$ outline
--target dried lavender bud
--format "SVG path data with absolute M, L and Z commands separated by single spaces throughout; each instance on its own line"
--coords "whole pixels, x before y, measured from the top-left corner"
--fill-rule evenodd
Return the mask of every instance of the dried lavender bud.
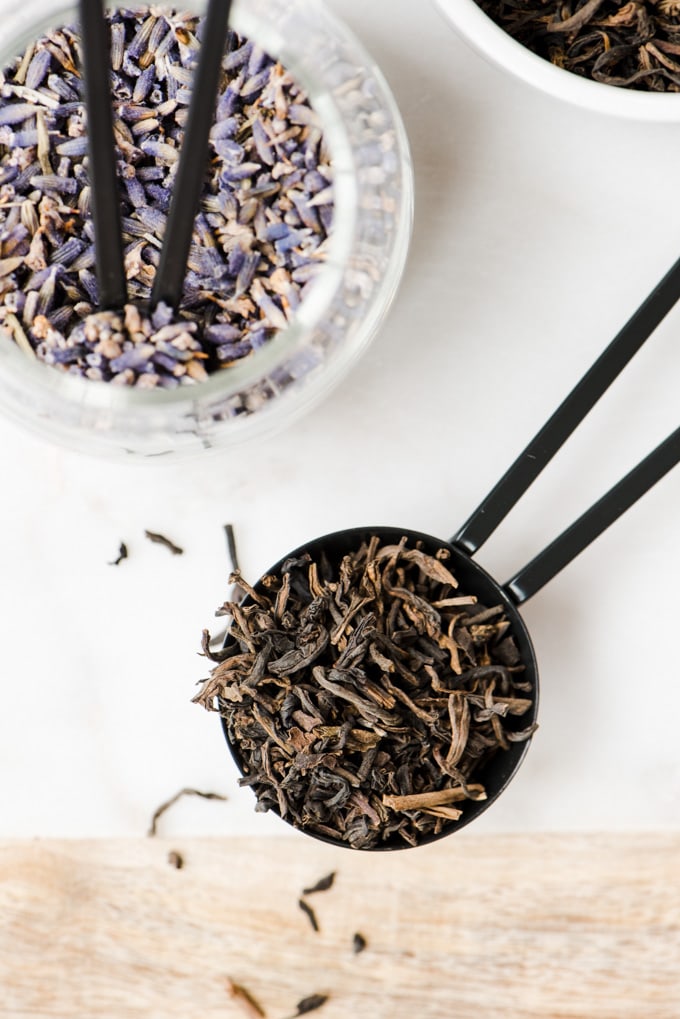
M 185 551 L 162 534 L 148 530 L 144 530 L 145 537 L 153 543 L 159 544 L 165 547 L 174 555 L 182 555 Z
M 168 388 L 198 383 L 248 356 L 288 326 L 303 298 L 306 285 L 326 260 L 332 211 L 332 169 L 319 122 L 299 85 L 285 68 L 241 37 L 231 32 L 211 142 L 211 154 L 182 297 L 176 316 L 171 309 L 144 310 L 153 284 L 180 149 L 203 20 L 191 13 L 152 8 L 109 10 L 112 35 L 112 82 L 125 259 L 130 305 L 118 313 L 98 310 L 87 156 L 87 130 L 78 57 L 78 29 L 67 25 L 47 32 L 0 74 L 0 229 L 0 324 L 22 350 L 61 371 L 93 380 L 147 388 Z M 320 204 L 327 218 L 315 214 Z
M 309 895 L 315 893 L 329 890 L 333 885 L 335 876 L 335 872 L 330 872 L 329 874 L 322 878 L 314 885 L 303 890 L 303 895 Z

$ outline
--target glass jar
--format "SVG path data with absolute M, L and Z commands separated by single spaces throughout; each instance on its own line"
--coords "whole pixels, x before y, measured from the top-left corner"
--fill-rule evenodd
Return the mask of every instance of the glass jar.
M 328 258 L 307 290 L 291 324 L 258 350 L 231 367 L 216 372 L 205 381 L 171 390 L 145 390 L 88 380 L 58 370 L 26 355 L 6 334 L 0 337 L 0 407 L 9 417 L 51 439 L 92 454 L 158 456 L 221 448 L 280 428 L 314 405 L 342 378 L 370 343 L 393 298 L 405 264 L 411 229 L 413 188 L 408 142 L 396 104 L 378 68 L 349 31 L 316 0 L 234 0 L 231 26 L 281 62 L 302 85 L 320 118 L 333 166 L 334 214 Z M 5 67 L 47 28 L 78 22 L 75 7 L 45 9 L 44 0 L 26 0 L 4 16 L 0 65 Z M 202 14 L 206 3 L 196 0 L 195 11 Z

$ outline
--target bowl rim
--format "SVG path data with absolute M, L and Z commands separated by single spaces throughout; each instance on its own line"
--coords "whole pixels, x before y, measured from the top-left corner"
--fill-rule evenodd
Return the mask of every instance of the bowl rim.
M 652 123 L 672 123 L 680 120 L 680 94 L 644 92 L 606 84 L 581 77 L 557 67 L 528 49 L 514 39 L 485 13 L 474 0 L 432 0 L 442 15 L 465 40 L 490 62 L 545 93 L 593 112 Z

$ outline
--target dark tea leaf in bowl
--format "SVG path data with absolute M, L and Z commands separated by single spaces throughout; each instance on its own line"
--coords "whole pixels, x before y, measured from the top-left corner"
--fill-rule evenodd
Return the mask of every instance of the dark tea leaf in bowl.
M 243 774 L 242 783 L 255 791 L 258 810 L 272 809 L 291 824 L 321 838 L 360 849 L 413 846 L 445 833 L 486 800 L 485 768 L 498 754 L 513 757 L 512 746 L 527 740 L 534 730 L 535 701 L 504 605 L 487 605 L 463 590 L 448 564 L 448 546 L 429 550 L 398 536 L 393 544 L 369 535 L 335 557 L 324 552 L 295 554 L 262 579 L 241 604 L 227 603 L 219 610 L 233 616 L 224 660 L 217 664 L 194 700 L 220 713 L 231 748 Z
M 654 92 L 680 92 L 680 5 L 674 0 L 565 0 L 476 0 L 479 6 L 506 32 L 533 52 L 569 72 L 610 85 Z

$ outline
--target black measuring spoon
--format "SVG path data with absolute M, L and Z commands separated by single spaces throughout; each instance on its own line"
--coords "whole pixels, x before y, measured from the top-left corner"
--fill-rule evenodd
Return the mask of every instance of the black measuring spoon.
M 521 680 L 531 688 L 532 709 L 520 719 L 507 719 L 510 728 L 525 729 L 537 720 L 539 680 L 537 661 L 528 630 L 518 609 L 642 496 L 680 460 L 680 427 L 587 511 L 506 583 L 501 585 L 472 558 L 639 349 L 680 296 L 680 259 L 637 311 L 467 521 L 448 542 L 410 529 L 390 527 L 359 527 L 331 533 L 304 544 L 275 564 L 253 589 L 254 596 L 265 594 L 268 575 L 280 576 L 286 560 L 296 560 L 307 552 L 314 563 L 323 558 L 338 565 L 345 555 L 356 551 L 363 542 L 377 536 L 382 544 L 395 545 L 405 536 L 411 549 L 418 545 L 427 554 L 435 557 L 442 548 L 449 554 L 445 565 L 456 577 L 462 590 L 487 606 L 503 605 L 524 669 Z M 486 799 L 466 801 L 461 818 L 445 823 L 440 831 L 424 835 L 417 844 L 431 842 L 469 824 L 496 800 L 516 773 L 526 753 L 529 740 L 521 740 L 496 753 L 471 780 L 484 784 Z M 228 711 L 223 713 L 222 722 L 227 741 L 239 770 L 248 781 L 248 762 L 228 723 Z M 407 848 L 407 844 L 397 835 L 392 835 L 370 849 Z M 323 841 L 346 846 L 348 842 L 301 826 L 304 831 Z M 243 603 L 252 602 L 252 596 L 247 596 Z

